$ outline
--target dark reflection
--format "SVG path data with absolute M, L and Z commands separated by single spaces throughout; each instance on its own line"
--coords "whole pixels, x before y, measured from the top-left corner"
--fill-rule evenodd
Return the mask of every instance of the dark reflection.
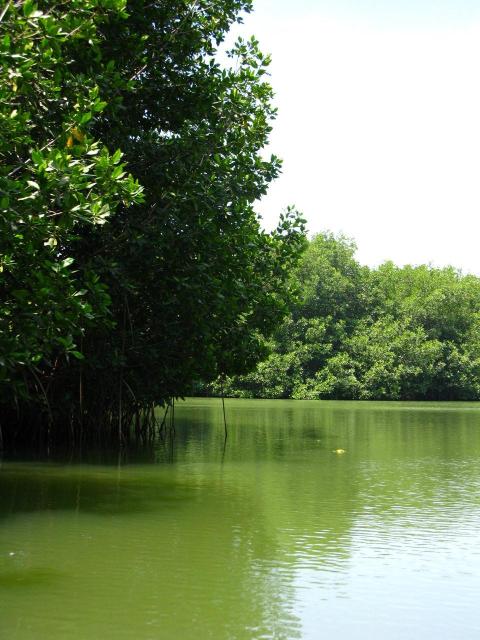
M 33 587 L 47 587 L 55 583 L 66 574 L 48 568 L 34 568 L 28 570 L 22 569 L 0 573 L 0 590 L 5 589 L 22 589 Z
M 25 462 L 52 463 L 62 465 L 72 465 L 79 464 L 115 466 L 136 463 L 143 463 L 148 464 L 156 461 L 155 451 L 157 446 L 155 442 L 132 441 L 128 447 L 122 446 L 85 445 L 71 447 L 59 444 L 52 445 L 49 449 L 31 449 L 25 448 L 10 450 L 4 453 L 0 461 L 7 462 Z
M 179 490 L 173 480 L 163 480 L 152 482 L 152 478 L 136 477 L 118 477 L 108 468 L 102 472 L 86 467 L 66 470 L 52 466 L 41 469 L 28 467 L 24 465 L 9 465 L 0 475 L 0 519 L 23 512 L 36 511 L 62 511 L 89 512 L 101 515 L 124 514 L 137 514 L 164 506 L 173 506 L 177 500 L 188 500 L 188 494 Z

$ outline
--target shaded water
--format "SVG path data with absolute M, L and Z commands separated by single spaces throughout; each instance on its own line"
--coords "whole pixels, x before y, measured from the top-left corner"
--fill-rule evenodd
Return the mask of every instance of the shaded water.
M 168 439 L 140 456 L 100 458 L 85 454 L 82 461 L 32 462 L 4 460 L 0 467 L 0 638 L 7 640 L 190 639 L 324 638 L 329 639 L 479 639 L 480 630 L 480 403 L 377 403 L 226 400 L 230 436 L 224 448 L 221 401 L 192 399 L 176 407 L 176 439 Z

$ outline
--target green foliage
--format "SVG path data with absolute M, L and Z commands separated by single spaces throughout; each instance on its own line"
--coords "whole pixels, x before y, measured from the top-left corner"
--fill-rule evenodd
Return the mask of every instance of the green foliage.
M 343 236 L 336 237 L 330 233 L 316 235 L 310 244 L 296 272 L 296 277 L 301 284 L 302 297 L 298 312 L 304 317 L 331 317 L 332 319 L 355 320 L 365 305 L 368 292 L 366 285 L 367 271 L 355 261 L 354 256 L 356 248 L 351 240 Z
M 296 272 L 301 293 L 299 302 L 274 336 L 270 358 L 248 376 L 230 379 L 226 388 L 230 394 L 258 397 L 287 397 L 311 399 L 480 399 L 480 343 L 479 339 L 480 279 L 474 276 L 464 276 L 453 268 L 437 269 L 426 266 L 400 268 L 388 262 L 373 270 L 360 266 L 354 259 L 355 246 L 345 237 L 327 233 L 314 237 Z
M 74 0 L 67 4 L 60 1 L 9 3 L 0 23 L 0 262 L 0 404 L 25 425 L 36 415 L 48 415 L 58 429 L 97 428 L 101 423 L 129 425 L 134 414 L 187 392 L 196 380 L 249 371 L 265 352 L 265 339 L 287 312 L 296 288 L 288 277 L 305 245 L 302 219 L 289 208 L 272 234 L 263 233 L 253 207 L 280 170 L 279 158 L 265 159 L 260 153 L 267 141 L 274 113 L 271 88 L 265 80 L 270 58 L 262 54 L 255 39 L 238 42 L 231 52 L 232 68 L 221 67 L 214 58 L 228 28 L 251 3 L 247 0 L 161 1 L 149 4 L 140 0 Z
M 124 2 L 72 2 L 67 10 L 65 3 L 47 3 L 48 7 L 28 1 L 21 3 L 7 3 L 0 28 L 0 401 L 44 392 L 49 380 L 41 381 L 45 367 L 52 369 L 73 357 L 82 358 L 77 345 L 85 330 L 96 324 L 112 324 L 107 314 L 109 298 L 105 285 L 100 282 L 91 264 L 73 257 L 76 238 L 87 230 L 103 225 L 118 208 L 141 202 L 142 191 L 137 182 L 125 172 L 118 153 L 112 155 L 91 131 L 92 121 L 106 106 L 99 96 L 99 75 L 80 74 L 74 65 L 81 51 L 87 62 L 100 56 L 101 39 L 98 34 L 99 27 L 114 16 L 124 17 Z

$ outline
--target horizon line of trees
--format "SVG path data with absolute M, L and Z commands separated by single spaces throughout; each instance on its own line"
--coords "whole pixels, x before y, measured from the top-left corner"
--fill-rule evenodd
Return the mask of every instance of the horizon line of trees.
M 299 298 L 269 342 L 271 354 L 248 375 L 229 377 L 223 384 L 224 393 L 230 397 L 262 398 L 381 400 L 480 400 L 480 277 L 464 274 L 452 267 L 436 268 L 427 265 L 399 267 L 388 261 L 375 269 L 360 265 L 355 258 L 356 245 L 345 236 L 324 232 L 313 237 L 292 277 L 300 292 Z M 221 392 L 218 382 L 199 391 L 215 395 Z

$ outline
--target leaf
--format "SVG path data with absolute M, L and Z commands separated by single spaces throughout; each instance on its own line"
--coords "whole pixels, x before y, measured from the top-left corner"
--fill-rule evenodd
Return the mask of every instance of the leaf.
M 80 125 L 88 123 L 91 119 L 92 118 L 92 114 L 90 111 L 85 113 L 81 116 L 79 123 Z
M 123 155 L 123 154 L 120 149 L 117 149 L 114 154 L 113 153 L 112 160 L 113 164 L 118 164 L 120 161 Z
M 39 165 L 43 162 L 43 157 L 42 153 L 36 150 L 33 150 L 31 153 L 31 157 L 34 164 L 38 166 Z
M 93 107 L 93 111 L 96 112 L 100 112 L 104 110 L 108 103 L 105 101 L 96 101 Z
M 126 174 L 123 170 L 122 166 L 120 165 L 121 166 L 116 166 L 112 172 L 111 176 L 113 180 L 118 180 L 124 177 Z
M 24 16 L 28 18 L 29 17 L 37 10 L 37 4 L 32 0 L 25 0 L 22 7 Z

